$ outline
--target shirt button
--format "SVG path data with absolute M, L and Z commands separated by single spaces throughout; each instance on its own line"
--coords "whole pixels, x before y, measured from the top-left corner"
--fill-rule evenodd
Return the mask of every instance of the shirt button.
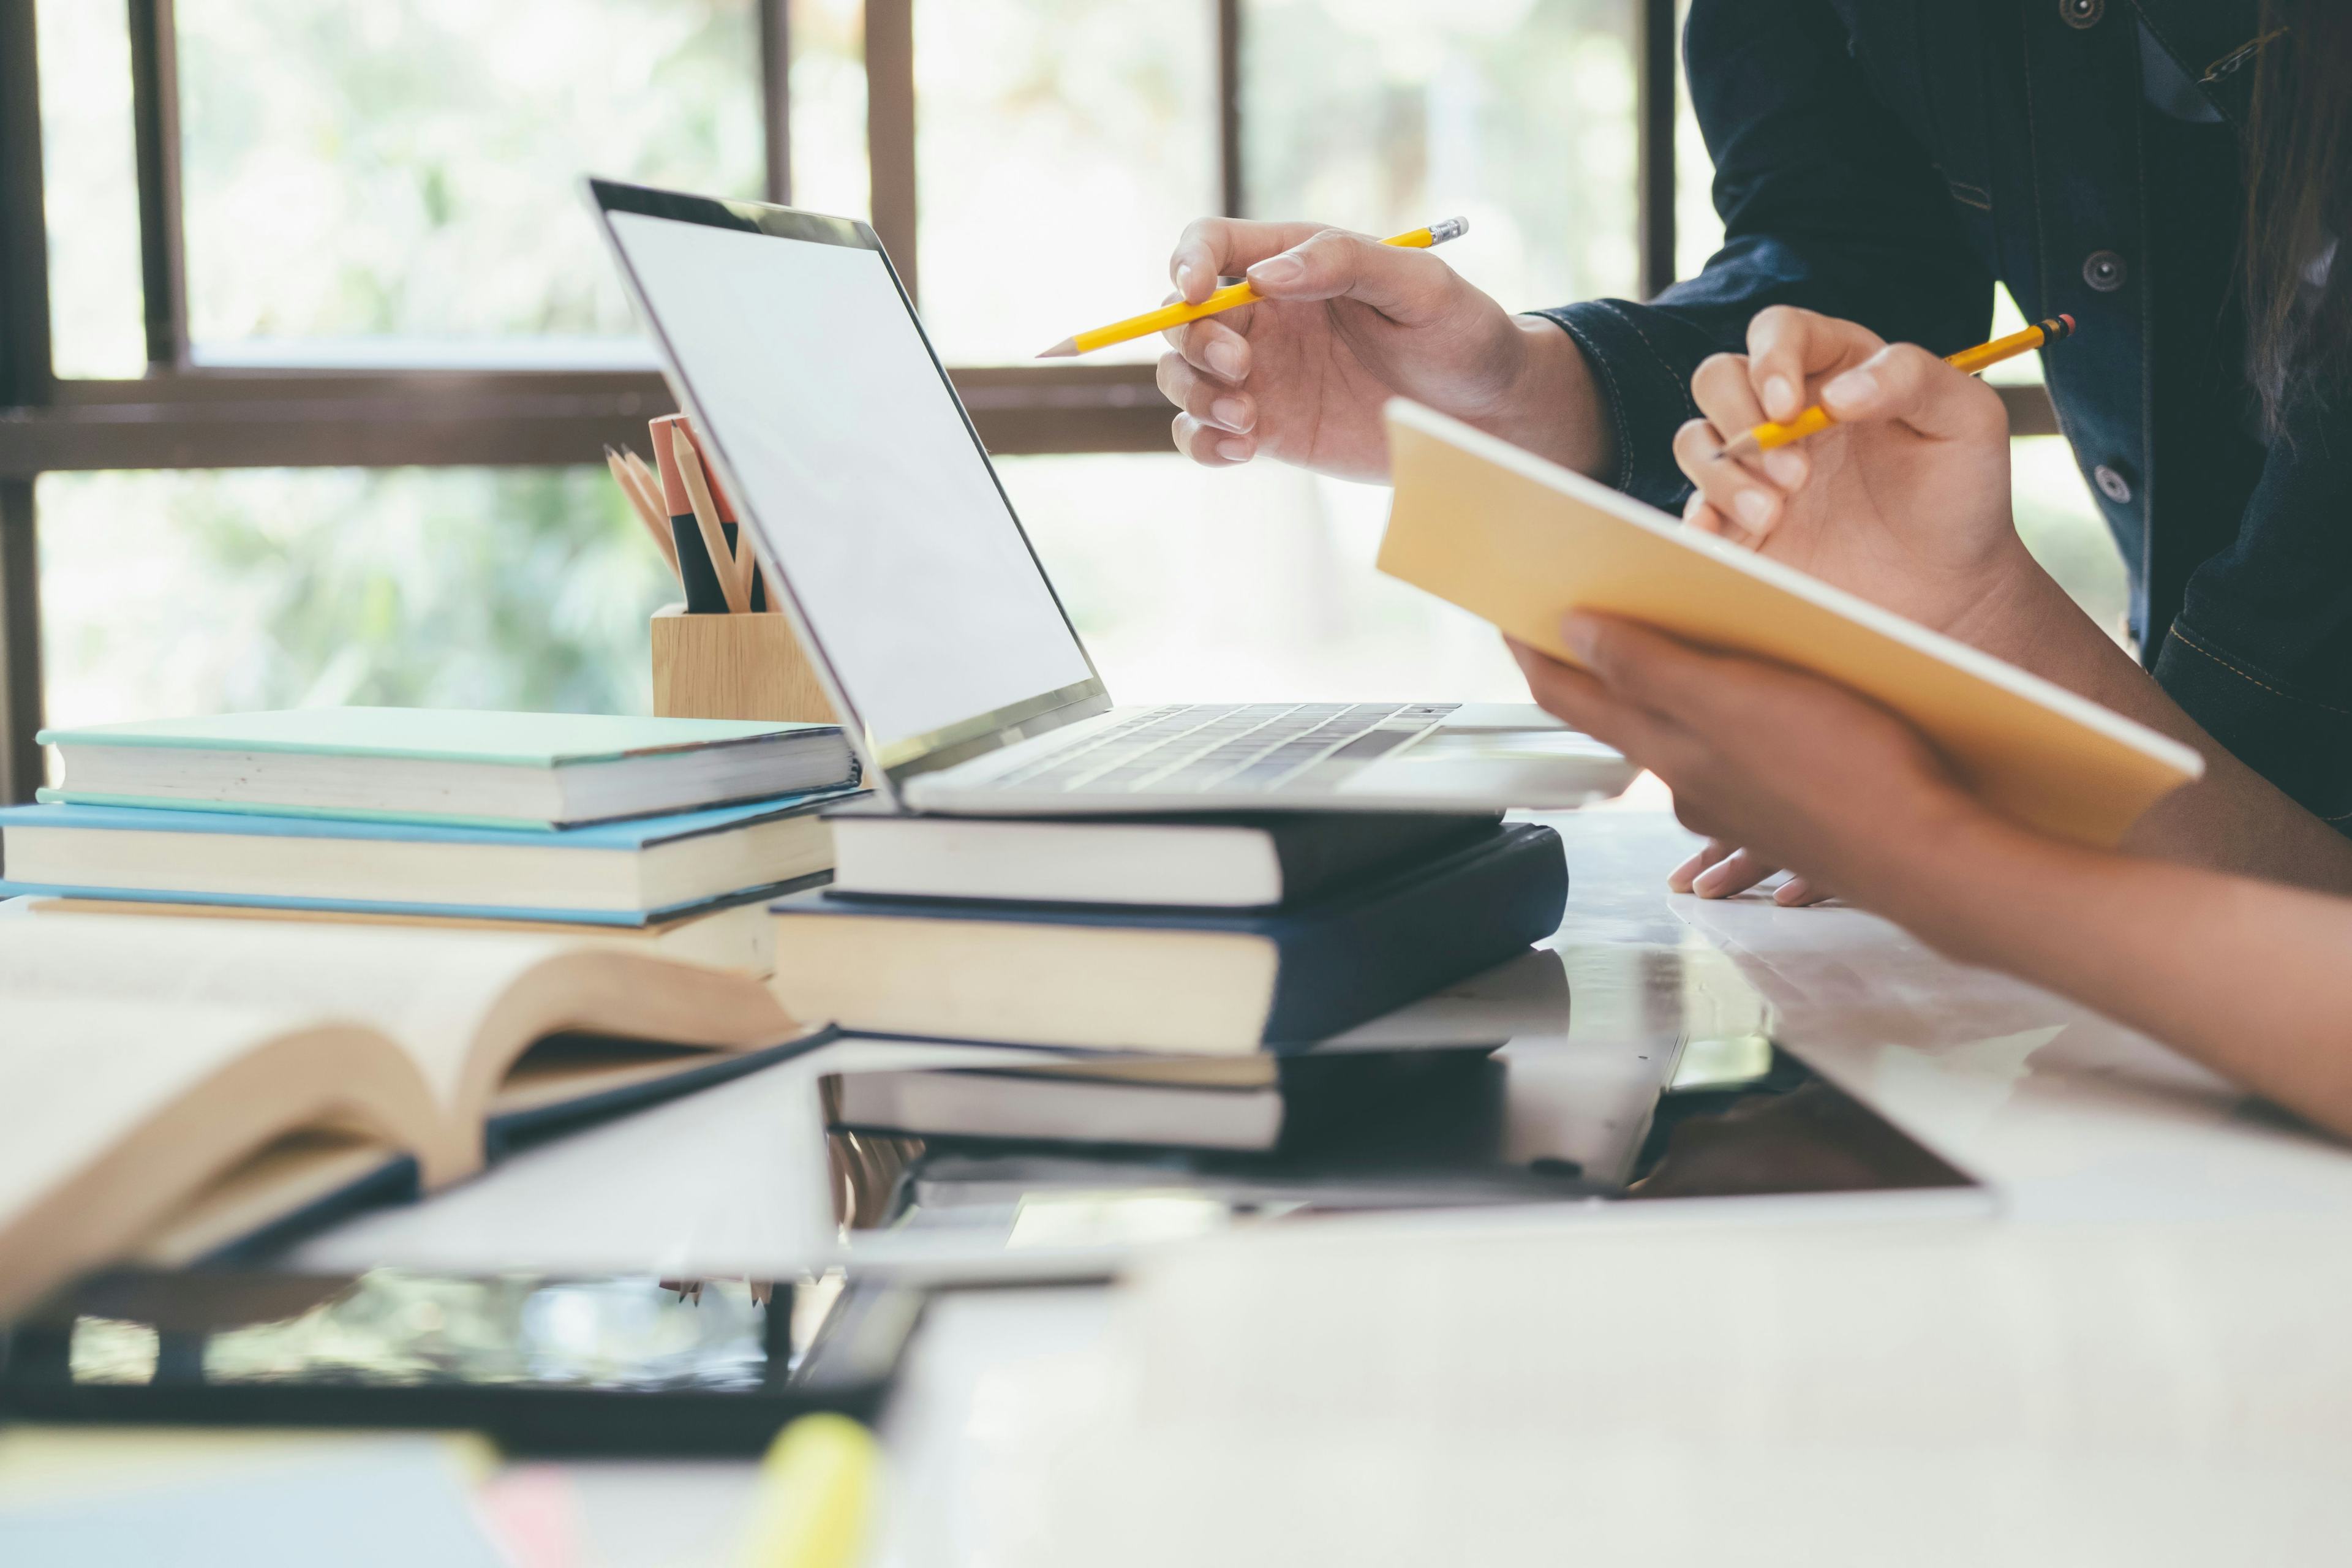
M 2128 480 L 2114 467 L 2105 464 L 2095 467 L 2093 478 L 2097 489 L 2108 500 L 2119 505 L 2130 503 L 2134 490 Z
M 2113 292 L 2123 287 L 2126 273 L 2126 260 L 2116 252 L 2110 250 L 2098 250 L 2087 257 L 2082 268 L 2083 278 L 2092 289 L 2104 293 Z
M 2087 29 L 2097 25 L 2104 16 L 2105 0 L 2059 0 L 2059 14 L 2068 26 L 2077 29 Z

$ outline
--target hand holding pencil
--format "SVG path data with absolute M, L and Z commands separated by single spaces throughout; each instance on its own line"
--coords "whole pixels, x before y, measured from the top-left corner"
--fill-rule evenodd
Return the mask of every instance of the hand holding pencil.
M 1572 340 L 1549 321 L 1515 318 L 1426 245 L 1407 246 L 1318 224 L 1207 218 L 1189 226 L 1170 259 L 1170 274 L 1184 306 L 1206 307 L 1225 277 L 1244 279 L 1255 299 L 1197 314 L 1164 332 L 1171 350 L 1159 363 L 1159 387 L 1178 410 L 1172 429 L 1176 447 L 1205 468 L 1227 468 L 1265 456 L 1339 477 L 1373 481 L 1386 478 L 1388 458 L 1381 409 L 1390 396 L 1406 395 L 1579 467 L 1599 467 L 1601 458 L 1572 447 L 1606 420 L 1580 418 L 1574 376 L 1582 374 Z M 1439 222 L 1422 231 L 1433 239 L 1462 226 Z M 1508 407 L 1529 412 L 1523 426 L 1496 416 Z
M 1794 394 L 1781 389 L 1771 394 L 1783 411 L 1780 416 L 1754 425 L 1724 444 L 1719 455 L 1735 458 L 1758 456 L 1820 433 L 1837 422 L 1835 415 L 1818 401 L 1791 415 L 1785 411 L 1793 405 Z M 2017 356 L 2064 340 L 2074 332 L 2075 323 L 2073 315 L 2063 313 L 2017 331 L 1947 356 L 1945 363 L 1971 375 Z M 1767 390 L 1790 385 L 1784 377 L 1777 384 L 1768 378 Z
M 1176 329 L 1202 319 L 1264 300 L 1251 277 L 1213 289 L 1196 300 L 1190 296 L 1198 284 L 1192 278 L 1179 275 L 1179 298 L 1158 309 L 1111 324 L 1081 331 L 1042 352 L 1038 358 L 1075 357 L 1100 348 Z M 1399 249 L 1429 249 L 1467 233 L 1467 218 L 1445 218 L 1386 238 L 1380 243 Z
M 1864 326 L 1794 308 L 1775 306 L 1751 322 L 1748 355 L 1719 354 L 1702 364 L 1691 385 L 1701 417 L 1685 424 L 1674 440 L 1677 462 L 1696 489 L 1685 513 L 1689 525 L 1766 553 L 1925 625 L 1966 637 L 1965 619 L 1987 600 L 2038 575 L 2011 521 L 2008 414 L 1997 391 L 1917 345 L 1887 343 Z M 1725 452 L 1725 433 L 1745 431 L 1772 417 L 1791 426 L 1816 402 L 1831 423 L 1825 432 L 1741 457 Z

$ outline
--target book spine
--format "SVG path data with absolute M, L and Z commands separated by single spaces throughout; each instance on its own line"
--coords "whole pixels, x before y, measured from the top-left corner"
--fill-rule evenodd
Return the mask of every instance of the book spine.
M 1569 878 L 1561 839 L 1550 828 L 1529 826 L 1512 830 L 1506 847 L 1436 886 L 1423 882 L 1400 885 L 1381 899 L 1285 934 L 1276 988 L 1265 1027 L 1265 1044 L 1276 1049 L 1308 1045 L 1507 961 L 1558 930 L 1565 907 Z

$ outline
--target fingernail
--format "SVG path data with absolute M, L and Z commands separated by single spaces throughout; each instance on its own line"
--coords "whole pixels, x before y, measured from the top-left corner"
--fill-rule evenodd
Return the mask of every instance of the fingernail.
M 1752 529 L 1761 529 L 1770 521 L 1773 511 L 1773 502 L 1766 493 L 1760 490 L 1751 489 L 1743 490 L 1735 498 L 1734 506 L 1743 521 Z
M 1242 378 L 1242 355 L 1237 346 L 1229 342 L 1220 342 L 1213 344 L 1206 350 L 1205 356 L 1212 370 L 1227 380 L 1238 380 Z
M 1253 283 L 1280 286 L 1295 281 L 1305 275 L 1305 264 L 1293 254 L 1283 253 L 1260 263 L 1249 269 L 1247 276 Z
M 1238 398 L 1223 398 L 1213 401 L 1211 409 L 1212 417 L 1218 424 L 1229 429 L 1245 432 L 1251 428 L 1253 423 L 1247 405 Z
M 1797 454 L 1783 447 L 1767 453 L 1763 458 L 1763 466 L 1769 477 L 1784 489 L 1792 489 L 1801 483 L 1805 471 L 1803 459 Z
M 1195 269 L 1189 262 L 1179 266 L 1176 275 L 1176 285 L 1180 295 L 1190 298 Z
M 1792 383 L 1785 377 L 1777 375 L 1768 378 L 1763 388 L 1763 399 L 1767 412 L 1776 420 L 1785 420 L 1798 413 L 1796 392 Z
M 1600 628 L 1592 619 L 1583 615 L 1571 615 L 1562 621 L 1559 633 L 1567 646 L 1580 658 L 1590 658 L 1597 642 Z
M 1879 389 L 1877 378 L 1867 370 L 1854 369 L 1839 375 L 1823 388 L 1824 401 L 1852 406 L 1864 404 L 1876 395 Z
M 1231 461 L 1239 462 L 1247 461 L 1252 455 L 1252 447 L 1249 442 L 1238 439 L 1228 439 L 1218 443 L 1216 450 L 1220 457 Z

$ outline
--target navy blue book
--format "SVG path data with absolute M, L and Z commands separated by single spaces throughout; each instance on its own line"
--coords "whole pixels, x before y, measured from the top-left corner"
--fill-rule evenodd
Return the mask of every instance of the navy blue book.
M 776 993 L 796 1016 L 868 1033 L 1102 1049 L 1224 1056 L 1307 1046 L 1512 958 L 1559 928 L 1569 884 L 1560 838 L 1543 826 L 1507 823 L 1486 835 L 1286 910 L 1243 912 L 867 898 L 816 890 L 778 901 Z

